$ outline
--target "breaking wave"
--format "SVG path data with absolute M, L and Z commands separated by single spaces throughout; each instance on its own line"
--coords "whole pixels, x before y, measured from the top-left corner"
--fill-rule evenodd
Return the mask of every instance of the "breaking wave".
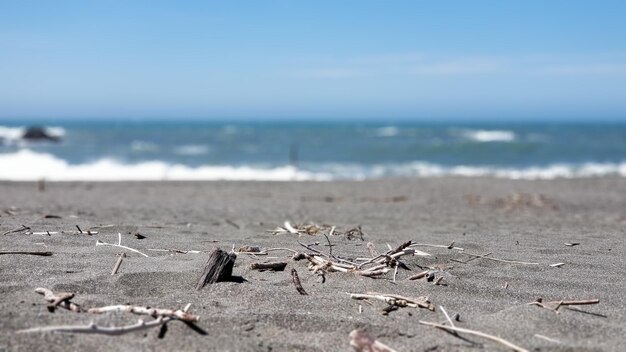
M 477 142 L 511 142 L 515 141 L 516 137 L 515 133 L 511 131 L 503 130 L 465 130 L 461 132 L 462 136 L 470 140 Z
M 26 127 L 14 127 L 0 126 L 0 145 L 5 144 L 11 145 L 16 144 L 23 142 L 22 138 L 27 129 Z M 65 136 L 66 132 L 65 128 L 59 127 L 44 127 L 47 134 L 53 137 L 61 138 Z
M 404 178 L 456 176 L 473 177 L 485 176 L 514 179 L 537 179 L 582 178 L 606 176 L 615 176 L 626 177 L 626 162 L 614 163 L 557 164 L 520 168 L 458 165 L 459 166 L 446 166 L 419 161 L 407 163 L 370 165 L 325 163 L 304 165 L 300 168 L 287 165 L 273 167 L 217 165 L 209 165 L 194 167 L 157 161 L 146 161 L 133 164 L 126 164 L 113 159 L 102 159 L 89 163 L 74 165 L 52 155 L 24 149 L 13 153 L 0 154 L 0 180 L 29 181 L 43 179 L 54 181 L 150 181 L 173 180 L 246 180 L 271 181 L 302 181 L 359 180 L 395 177 Z

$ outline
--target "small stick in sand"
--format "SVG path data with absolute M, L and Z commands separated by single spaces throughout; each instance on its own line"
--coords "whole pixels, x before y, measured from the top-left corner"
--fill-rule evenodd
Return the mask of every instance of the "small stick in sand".
M 349 336 L 351 340 L 350 345 L 354 350 L 356 352 L 396 352 L 396 351 L 382 343 L 378 341 L 369 335 L 365 332 L 357 329 L 350 332 Z
M 116 305 L 112 306 L 109 306 L 93 308 L 88 309 L 87 313 L 99 314 L 111 312 L 126 312 L 141 315 L 148 315 L 153 317 L 174 318 L 182 321 L 193 322 L 199 321 L 199 317 L 190 313 L 185 310 L 162 309 L 128 305 Z
M 425 270 L 427 271 L 423 271 L 416 274 L 406 279 L 408 280 L 415 280 L 423 278 L 427 276 L 430 271 L 431 270 Z
M 455 243 L 454 241 L 449 245 L 445 245 L 425 244 L 419 244 L 413 243 L 409 246 L 412 247 L 431 247 L 440 248 L 453 249 L 459 251 L 464 251 L 464 249 L 459 247 L 455 247 L 454 244 Z
M 169 321 L 173 319 L 160 317 L 155 320 L 147 322 L 145 322 L 141 319 L 135 324 L 125 326 L 113 327 L 102 327 L 95 324 L 93 322 L 88 325 L 82 326 L 57 326 L 39 327 L 21 330 L 17 331 L 20 333 L 47 332 L 72 333 L 99 334 L 116 336 L 136 331 L 144 330 L 167 323 Z
M 543 335 L 537 334 L 536 334 L 533 336 L 550 342 L 551 342 L 559 344 L 561 343 L 560 341 Z
M 240 226 L 236 223 L 228 219 L 225 219 L 225 222 L 230 225 L 237 229 L 240 229 Z
M 236 258 L 236 253 L 228 253 L 218 248 L 210 254 L 202 272 L 201 276 L 196 285 L 196 289 L 200 290 L 208 284 L 212 284 L 221 281 L 226 281 L 231 278 L 234 265 Z
M 565 300 L 545 302 L 540 298 L 536 299 L 538 300 L 527 304 L 530 305 L 536 305 L 540 307 L 548 309 L 553 310 L 558 313 L 558 309 L 563 306 L 586 305 L 595 304 L 599 304 L 599 299 L 577 300 Z
M 398 295 L 390 294 L 384 294 L 373 292 L 369 292 L 365 294 L 348 293 L 352 299 L 361 300 L 376 299 L 384 302 L 390 305 L 401 307 L 424 308 L 434 311 L 435 309 L 434 305 L 431 304 L 427 297 L 410 298 Z
M 435 327 L 450 332 L 458 332 L 465 333 L 485 338 L 499 343 L 512 349 L 517 352 L 530 352 L 526 349 L 518 346 L 508 341 L 496 336 L 484 333 L 479 331 L 462 328 L 444 325 L 436 323 L 423 321 L 419 321 L 419 324 Z
M 82 311 L 80 307 L 76 304 L 69 301 L 74 296 L 69 297 L 66 293 L 54 294 L 50 289 L 44 288 L 36 288 L 35 291 L 36 292 L 43 295 L 45 300 L 53 304 L 54 307 L 61 307 L 72 311 L 77 313 Z
M 532 265 L 538 265 L 541 263 L 529 262 L 518 261 L 508 260 L 502 259 L 489 257 L 486 255 L 475 254 L 464 252 L 464 254 L 474 257 L 491 260 L 494 261 L 502 262 L 515 264 Z
M 0 255 L 11 254 L 31 255 L 44 256 L 52 256 L 54 252 L 44 251 L 0 251 Z
M 282 271 L 286 268 L 287 262 L 271 262 L 269 263 L 251 263 L 250 265 L 250 269 L 255 270 L 263 271 L 267 270 L 276 271 Z
M 12 233 L 21 232 L 30 230 L 30 227 L 24 226 L 26 225 L 22 225 L 19 227 L 5 232 L 1 235 L 6 235 Z
M 112 246 L 122 248 L 139 254 L 145 257 L 149 257 L 149 256 L 135 249 L 125 246 L 121 245 L 121 233 L 118 233 L 118 244 L 111 244 L 98 240 L 97 239 L 96 246 Z
M 291 270 L 291 273 L 292 279 L 297 291 L 302 295 L 308 295 L 308 293 L 303 288 L 301 283 L 297 272 L 295 268 Z
M 73 298 L 76 294 L 68 292 L 62 292 L 64 293 L 59 293 L 55 295 L 55 298 L 48 307 L 49 312 L 53 312 L 55 311 L 57 306 L 64 302 L 69 302 L 69 300 Z
M 115 275 L 118 271 L 121 265 L 123 260 L 126 256 L 126 254 L 125 253 L 121 253 L 112 270 L 111 275 Z

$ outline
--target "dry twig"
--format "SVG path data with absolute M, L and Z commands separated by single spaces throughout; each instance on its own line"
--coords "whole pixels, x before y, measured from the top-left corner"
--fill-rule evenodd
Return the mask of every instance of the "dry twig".
M 351 339 L 350 344 L 353 348 L 355 352 L 397 352 L 379 341 L 369 335 L 365 332 L 357 329 L 350 332 L 349 336 Z
M 36 288 L 34 292 L 44 295 L 44 299 L 50 303 L 56 308 L 57 306 L 77 313 L 82 311 L 79 305 L 69 301 L 73 297 L 73 293 L 71 297 L 66 293 L 54 294 L 50 289 L 44 288 Z
M 258 270 L 262 271 L 266 270 L 277 271 L 283 271 L 287 265 L 287 262 L 272 262 L 268 263 L 251 263 L 250 265 L 250 269 L 254 270 Z
M 292 269 L 291 272 L 292 280 L 295 286 L 297 291 L 302 295 L 308 295 L 307 293 L 302 286 L 298 275 L 296 269 Z
M 456 332 L 465 333 L 485 338 L 499 343 L 512 349 L 517 352 L 530 352 L 526 349 L 518 346 L 508 341 L 496 336 L 484 333 L 479 331 L 445 325 L 436 323 L 423 321 L 419 321 L 420 324 L 430 326 L 451 332 Z
M 5 232 L 1 235 L 6 235 L 12 233 L 21 232 L 30 230 L 30 227 L 24 226 L 26 225 L 22 225 L 19 227 Z
M 126 254 L 125 253 L 121 253 L 112 270 L 111 275 L 115 275 L 118 271 L 121 265 L 123 260 L 126 256 Z
M 101 327 L 92 322 L 88 325 L 82 326 L 57 326 L 39 327 L 21 330 L 17 333 L 48 332 L 71 333 L 100 334 L 116 336 L 136 331 L 144 330 L 164 324 L 173 319 L 160 317 L 155 320 L 147 322 L 145 322 L 141 319 L 135 324 L 124 326 L 114 327 Z
M 111 312 L 126 312 L 141 315 L 147 315 L 152 317 L 173 318 L 183 321 L 192 322 L 198 322 L 199 317 L 183 310 L 164 309 L 127 305 L 116 305 L 112 306 L 109 306 L 93 308 L 88 309 L 87 312 L 90 313 L 99 314 Z
M 54 252 L 46 251 L 0 251 L 0 255 L 19 254 L 24 255 L 28 255 L 47 256 L 52 256 Z
M 122 248 L 139 254 L 145 257 L 149 257 L 149 256 L 135 249 L 125 246 L 121 245 L 121 233 L 118 233 L 118 244 L 111 244 L 98 240 L 97 239 L 96 246 L 110 246 Z

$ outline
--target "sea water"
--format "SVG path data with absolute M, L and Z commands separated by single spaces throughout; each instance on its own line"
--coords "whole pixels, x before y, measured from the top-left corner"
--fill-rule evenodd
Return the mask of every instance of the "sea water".
M 406 122 L 398 123 L 370 122 L 267 122 L 145 121 L 0 121 L 0 180 L 320 180 L 433 177 L 450 175 L 465 176 L 489 176 L 522 179 L 541 179 L 613 176 L 626 177 L 626 124 L 622 123 L 499 123 Z M 45 126 L 49 133 L 61 138 L 60 142 L 29 142 L 20 138 L 26 127 L 33 125 Z

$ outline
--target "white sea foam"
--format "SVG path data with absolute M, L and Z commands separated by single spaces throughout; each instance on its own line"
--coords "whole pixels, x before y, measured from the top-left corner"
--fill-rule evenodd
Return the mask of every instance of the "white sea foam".
M 194 156 L 207 154 L 209 153 L 211 149 L 209 146 L 205 145 L 184 145 L 175 148 L 174 153 L 179 155 Z
M 393 126 L 386 126 L 388 127 L 383 127 L 376 129 L 375 134 L 380 137 L 393 137 L 399 135 L 400 131 L 401 130 L 397 127 Z
M 157 144 L 149 142 L 141 141 L 133 141 L 131 144 L 131 150 L 135 152 L 155 152 L 159 150 L 159 146 Z
M 23 135 L 25 131 L 25 128 L 21 127 L 12 127 L 0 126 L 0 140 L 11 141 L 19 140 Z
M 463 130 L 461 133 L 462 136 L 473 141 L 480 142 L 511 142 L 515 140 L 516 136 L 514 132 L 505 130 Z
M 455 176 L 474 177 L 485 176 L 514 179 L 537 179 L 582 178 L 606 176 L 615 176 L 626 177 L 626 161 L 619 163 L 586 163 L 577 165 L 563 164 L 555 164 L 543 167 L 512 168 L 462 165 L 450 167 L 420 161 L 398 164 L 383 164 L 367 166 L 356 164 L 343 164 L 327 163 L 308 167 L 309 171 L 290 166 L 267 168 L 251 166 L 232 166 L 210 165 L 191 167 L 179 164 L 171 164 L 160 161 L 149 161 L 132 164 L 125 164 L 112 159 L 102 159 L 91 163 L 72 165 L 50 154 L 39 153 L 26 149 L 11 153 L 0 154 L 0 180 L 29 181 L 44 179 L 52 181 L 145 181 L 174 180 L 225 180 L 300 181 L 325 181 L 337 179 L 359 180 L 392 177 L 401 177 L 405 178 Z
M 331 175 L 309 173 L 290 166 L 271 168 L 260 168 L 248 166 L 235 167 L 231 166 L 204 166 L 195 168 L 176 164 L 170 164 L 159 161 L 143 162 L 135 164 L 124 164 L 111 159 L 103 159 L 89 164 L 72 165 L 49 154 L 38 153 L 25 149 L 14 153 L 0 154 L 0 180 L 29 181 L 43 179 L 54 181 L 76 181 L 80 180 L 101 181 L 147 181 L 170 180 L 257 180 L 276 181 L 299 180 L 329 180 Z
M 19 143 L 23 141 L 22 138 L 27 129 L 26 127 L 14 127 L 0 126 L 0 144 L 11 144 L 11 145 Z M 66 132 L 64 128 L 60 127 L 50 126 L 52 127 L 44 127 L 44 129 L 50 136 L 54 137 L 61 138 L 65 136 Z

